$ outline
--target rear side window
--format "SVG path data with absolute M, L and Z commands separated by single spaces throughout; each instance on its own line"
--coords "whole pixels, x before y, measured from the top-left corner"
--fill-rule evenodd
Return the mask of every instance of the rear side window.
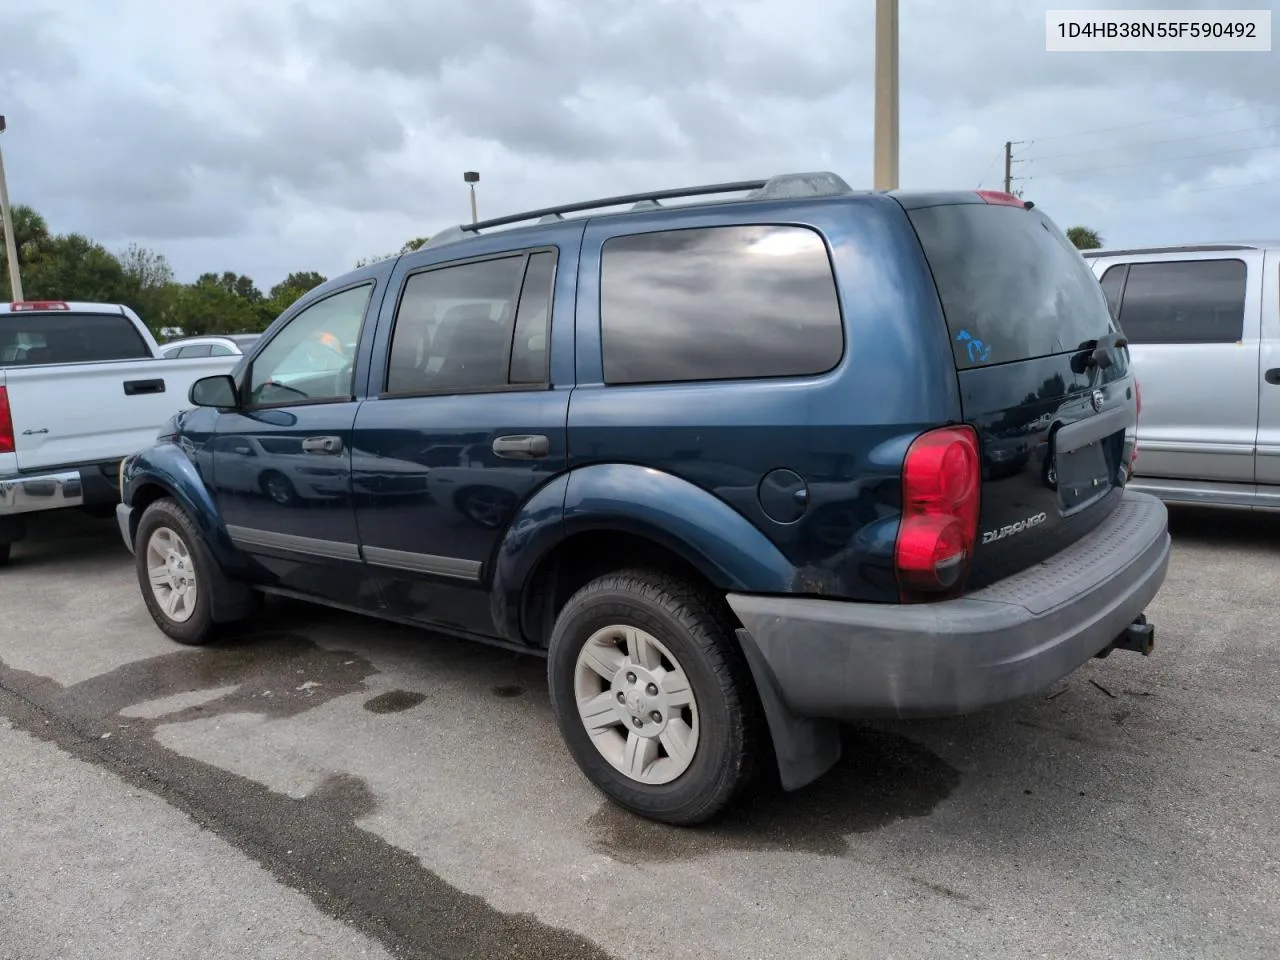
M 1131 343 L 1234 343 L 1242 339 L 1246 288 L 1246 263 L 1235 259 L 1211 259 L 1193 261 L 1130 263 L 1120 307 L 1119 322 L 1125 336 Z
M 647 233 L 609 239 L 603 249 L 600 305 L 604 376 L 608 384 L 623 384 L 804 376 L 823 373 L 837 366 L 843 354 L 843 330 L 834 274 L 823 237 L 808 228 L 790 226 L 750 225 Z
M 0 366 L 14 366 L 130 360 L 151 358 L 149 347 L 127 316 L 116 314 L 43 313 L 10 313 L 0 315 Z
M 1039 211 L 1008 206 L 977 203 L 940 206 L 910 211 L 909 215 L 931 268 L 950 333 L 956 366 L 960 369 L 1027 359 L 1078 350 L 1083 343 L 1106 335 L 1114 329 L 1100 283 L 1062 231 Z
M 199 345 L 187 346 L 180 349 L 177 354 L 178 358 L 192 358 L 207 357 L 211 355 L 212 345 Z

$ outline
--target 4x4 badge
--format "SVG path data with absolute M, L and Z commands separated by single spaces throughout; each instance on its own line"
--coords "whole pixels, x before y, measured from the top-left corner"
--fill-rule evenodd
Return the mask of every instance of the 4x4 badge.
M 1094 390 L 1091 397 L 1091 404 L 1094 411 L 1097 412 L 1101 410 L 1105 400 L 1104 393 L 1100 390 Z

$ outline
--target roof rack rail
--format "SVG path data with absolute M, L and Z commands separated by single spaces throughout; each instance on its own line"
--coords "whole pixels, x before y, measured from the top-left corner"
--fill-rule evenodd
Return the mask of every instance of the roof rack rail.
M 549 207 L 448 228 L 430 239 L 424 248 L 452 243 L 487 229 L 529 221 L 548 223 L 563 220 L 565 214 L 631 204 L 631 210 L 662 209 L 661 200 L 745 192 L 744 200 L 785 199 L 807 197 L 848 195 L 855 191 L 835 173 L 813 172 L 778 175 L 768 179 L 727 182 L 623 195 Z

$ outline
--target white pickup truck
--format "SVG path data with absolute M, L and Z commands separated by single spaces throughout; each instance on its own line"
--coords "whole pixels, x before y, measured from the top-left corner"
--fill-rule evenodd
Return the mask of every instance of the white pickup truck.
M 243 357 L 227 356 L 192 359 L 164 359 L 145 325 L 130 308 L 120 305 L 82 302 L 42 301 L 0 304 L 0 565 L 8 561 L 12 544 L 25 536 L 27 514 L 71 506 L 111 516 L 118 498 L 118 465 L 123 458 L 151 443 L 167 419 L 187 405 L 190 385 L 200 377 L 229 372 Z

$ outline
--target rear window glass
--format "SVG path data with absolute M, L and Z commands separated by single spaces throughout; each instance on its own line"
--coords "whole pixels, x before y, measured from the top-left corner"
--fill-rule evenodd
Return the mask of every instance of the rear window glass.
M 0 315 L 0 365 L 5 367 L 69 363 L 82 363 L 150 358 L 151 354 L 147 345 L 130 320 L 124 315 L 72 313 L 9 313 Z
M 1107 334 L 1113 329 L 1106 300 L 1097 279 L 1062 231 L 1040 212 L 1004 205 L 958 204 L 914 210 L 909 214 L 930 265 L 950 333 L 956 365 L 960 369 L 1029 359 L 1077 350 L 1084 343 Z

